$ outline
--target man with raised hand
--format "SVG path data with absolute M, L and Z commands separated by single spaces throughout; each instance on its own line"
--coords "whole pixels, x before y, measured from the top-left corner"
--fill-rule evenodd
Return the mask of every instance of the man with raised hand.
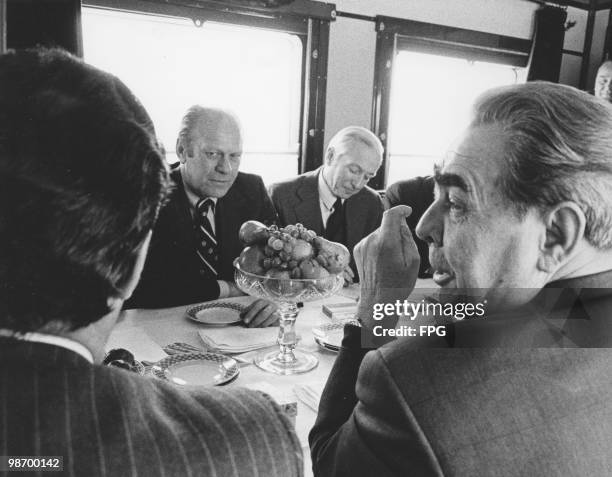
M 612 374 L 612 195 L 612 107 L 572 87 L 535 82 L 492 90 L 477 99 L 469 128 L 435 171 L 435 199 L 418 224 L 417 235 L 429 243 L 429 255 L 438 287 L 433 310 L 454 309 L 455 320 L 446 316 L 405 316 L 393 308 L 385 317 L 375 314 L 380 305 L 408 299 L 416 280 L 420 258 L 405 221 L 410 209 L 401 206 L 386 212 L 381 229 L 357 245 L 355 255 L 362 279 L 358 316 L 362 327 L 347 325 L 342 346 L 322 396 L 318 418 L 309 438 L 315 476 L 609 475 L 612 464 L 608 444 L 612 438 Z M 485 314 L 460 319 L 459 312 L 484 308 Z M 417 332 L 395 340 L 393 334 L 406 328 Z

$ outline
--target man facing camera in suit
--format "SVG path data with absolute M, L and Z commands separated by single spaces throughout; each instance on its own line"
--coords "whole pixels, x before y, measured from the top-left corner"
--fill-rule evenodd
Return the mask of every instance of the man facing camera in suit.
M 261 475 L 282 477 L 302 475 L 301 448 L 289 421 L 266 395 L 250 390 L 178 386 L 121 369 L 100 365 L 106 342 L 126 298 L 133 292 L 142 269 L 154 222 L 168 187 L 167 167 L 147 113 L 122 82 L 59 50 L 10 53 L 0 57 L 0 242 L 0 448 L 3 456 L 63 457 L 63 476 L 170 476 L 209 475 L 226 476 Z
M 238 234 L 241 224 L 248 220 L 256 220 L 269 224 L 276 221 L 276 213 L 260 176 L 238 172 L 242 154 L 242 136 L 239 121 L 232 113 L 219 109 L 192 106 L 184 116 L 175 149 L 180 162 L 170 173 L 175 188 L 167 205 L 163 207 L 152 238 L 151 249 L 147 258 L 141 280 L 128 307 L 158 308 L 190 304 L 195 302 L 242 295 L 233 282 L 233 260 L 239 256 L 243 247 L 239 241 Z M 244 322 L 250 326 L 266 326 L 276 323 L 275 306 L 266 300 L 256 300 L 243 315 Z
M 373 133 L 362 127 L 351 126 L 341 130 L 331 140 L 326 151 L 323 166 L 314 171 L 303 174 L 294 179 L 276 184 L 271 187 L 271 197 L 282 225 L 301 223 L 308 228 L 330 240 L 342 243 L 351 251 L 360 240 L 379 226 L 383 211 L 383 205 L 379 195 L 365 184 L 377 173 L 382 161 L 383 147 L 380 141 Z M 354 272 L 347 268 L 346 277 L 350 282 Z M 354 260 L 350 263 L 354 269 Z
M 394 305 L 405 301 L 415 286 L 420 257 L 406 221 L 411 209 L 402 205 L 386 211 L 381 227 L 354 248 L 362 280 L 358 316 L 363 327 L 346 326 L 341 349 L 322 396 L 317 422 L 310 436 L 314 476 L 524 476 L 609 475 L 612 464 L 609 443 L 612 439 L 612 248 L 612 106 L 574 88 L 550 83 L 531 82 L 488 91 L 476 101 L 470 126 L 456 146 L 435 169 L 435 199 L 417 225 L 417 235 L 428 242 L 439 301 L 417 301 L 420 310 L 402 314 L 400 327 Z M 397 331 L 409 337 L 393 341 Z

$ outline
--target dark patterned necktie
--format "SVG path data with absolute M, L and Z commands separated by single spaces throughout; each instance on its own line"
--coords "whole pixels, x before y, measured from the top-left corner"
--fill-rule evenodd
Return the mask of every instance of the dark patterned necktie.
M 215 278 L 218 274 L 218 250 L 217 241 L 210 221 L 208 215 L 210 210 L 214 211 L 214 201 L 209 198 L 199 200 L 196 206 L 195 227 L 197 242 L 197 254 L 200 261 L 201 267 L 200 267 L 202 275 L 214 276 Z
M 324 237 L 329 240 L 346 244 L 346 238 L 345 213 L 345 207 L 340 198 L 337 198 L 333 207 L 333 211 L 328 218 L 325 230 Z

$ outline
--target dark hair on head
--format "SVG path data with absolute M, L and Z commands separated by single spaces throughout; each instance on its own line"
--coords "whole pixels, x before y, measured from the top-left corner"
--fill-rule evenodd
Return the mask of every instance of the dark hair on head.
M 161 203 L 167 192 L 167 166 L 156 140 L 151 120 L 140 103 L 120 80 L 89 65 L 61 50 L 38 49 L 13 52 L 0 56 L 0 282 L 0 327 L 20 332 L 38 330 L 52 323 L 71 331 L 96 321 L 109 312 L 108 297 L 120 296 L 133 271 L 140 247 L 154 224 Z
M 564 201 L 572 201 L 580 206 L 586 217 L 585 239 L 593 246 L 600 249 L 612 249 L 612 128 L 612 105 L 572 87 L 544 82 L 530 82 L 525 84 L 497 88 L 484 93 L 475 103 L 471 127 L 494 124 L 502 128 L 506 136 L 505 169 L 500 185 L 503 194 L 521 216 L 530 207 L 535 207 L 540 211 Z

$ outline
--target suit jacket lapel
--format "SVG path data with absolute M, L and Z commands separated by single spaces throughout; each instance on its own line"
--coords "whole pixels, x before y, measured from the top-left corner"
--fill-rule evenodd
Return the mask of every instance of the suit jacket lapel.
M 219 271 L 222 278 L 229 279 L 233 274 L 233 269 L 231 265 L 232 260 L 238 256 L 242 247 L 240 244 L 237 232 L 240 228 L 245 217 L 249 217 L 249 203 L 248 199 L 240 190 L 235 181 L 226 195 L 218 200 L 215 215 L 215 220 L 216 234 L 218 239 L 221 269 Z
M 176 218 L 176 228 L 168 231 L 179 248 L 194 254 L 197 247 L 192 216 L 191 215 L 191 207 L 187 197 L 179 170 L 177 169 L 172 172 L 171 176 L 176 185 L 172 198 L 166 207 L 172 208 L 170 216 Z
M 323 234 L 323 226 L 319 202 L 318 183 L 318 177 L 320 168 L 305 175 L 302 180 L 296 191 L 298 202 L 295 208 L 296 215 L 319 235 Z

